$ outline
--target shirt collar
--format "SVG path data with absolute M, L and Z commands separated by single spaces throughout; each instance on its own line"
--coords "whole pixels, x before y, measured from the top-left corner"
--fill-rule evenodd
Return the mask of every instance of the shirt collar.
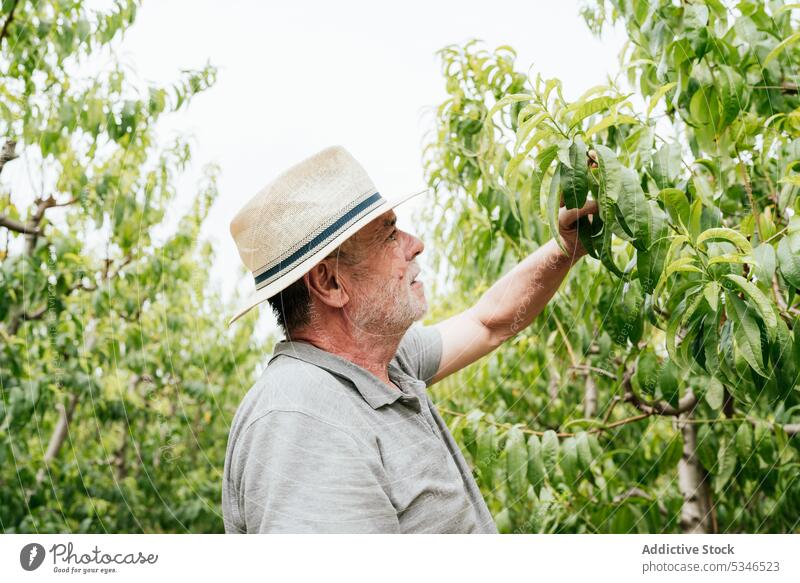
M 315 365 L 333 374 L 350 381 L 369 405 L 374 409 L 393 403 L 399 400 L 419 412 L 421 410 L 419 398 L 408 391 L 408 386 L 416 380 L 404 373 L 393 359 L 388 366 L 389 377 L 401 390 L 394 389 L 390 387 L 371 372 L 342 357 L 318 348 L 308 342 L 282 340 L 277 343 L 268 364 L 272 362 L 278 356 L 283 355 Z

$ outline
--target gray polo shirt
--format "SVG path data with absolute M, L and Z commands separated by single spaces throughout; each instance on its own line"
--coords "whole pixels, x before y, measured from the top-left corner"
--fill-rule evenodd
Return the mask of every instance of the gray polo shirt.
M 225 529 L 228 533 L 280 532 L 491 533 L 498 532 L 465 459 L 425 389 L 439 367 L 442 351 L 441 335 L 435 328 L 416 325 L 405 334 L 389 367 L 389 377 L 401 390 L 391 388 L 369 372 L 347 360 L 303 342 L 279 341 L 266 369 L 239 406 L 230 431 L 224 469 L 222 500 Z

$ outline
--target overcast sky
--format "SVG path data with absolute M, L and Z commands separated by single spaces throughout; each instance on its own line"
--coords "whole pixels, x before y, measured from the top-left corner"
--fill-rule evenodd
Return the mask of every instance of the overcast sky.
M 580 16 L 578 1 L 409 1 L 401 3 L 340 1 L 332 2 L 292 2 L 184 0 L 146 1 L 119 52 L 120 59 L 134 67 L 143 80 L 162 84 L 174 79 L 182 68 L 201 68 L 207 60 L 219 68 L 218 82 L 195 100 L 185 114 L 174 116 L 164 127 L 165 132 L 188 132 L 195 136 L 196 151 L 193 173 L 180 183 L 181 200 L 186 204 L 204 162 L 216 162 L 221 166 L 220 196 L 205 231 L 217 248 L 217 262 L 210 270 L 229 298 L 237 281 L 241 291 L 253 288 L 239 273 L 240 262 L 228 230 L 230 221 L 241 205 L 282 170 L 330 144 L 344 144 L 364 166 L 384 194 L 407 192 L 424 187 L 421 163 L 423 136 L 433 125 L 430 109 L 442 101 L 445 94 L 436 51 L 445 45 L 480 38 L 488 48 L 509 44 L 518 51 L 518 68 L 562 78 L 566 95 L 575 97 L 618 71 L 617 56 L 625 38 L 616 30 L 599 40 L 591 36 Z M 398 212 L 402 226 L 412 230 L 410 207 Z

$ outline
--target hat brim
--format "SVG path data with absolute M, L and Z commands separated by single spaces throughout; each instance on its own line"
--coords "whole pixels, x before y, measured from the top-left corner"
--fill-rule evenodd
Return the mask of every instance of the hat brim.
M 257 306 L 283 290 L 302 277 L 313 267 L 364 226 L 379 216 L 407 201 L 419 195 L 431 191 L 427 188 L 420 191 L 389 199 L 369 212 L 364 216 L 334 238 L 319 250 L 288 271 L 283 275 L 263 288 L 259 289 L 249 297 L 228 322 L 228 326 Z

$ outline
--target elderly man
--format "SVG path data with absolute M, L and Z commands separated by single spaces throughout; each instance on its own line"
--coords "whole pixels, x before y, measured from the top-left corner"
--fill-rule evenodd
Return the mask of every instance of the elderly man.
M 261 302 L 269 301 L 287 338 L 277 344 L 264 372 L 240 404 L 229 435 L 222 496 L 226 532 L 495 533 L 496 527 L 465 460 L 425 388 L 484 356 L 531 323 L 554 294 L 569 269 L 585 252 L 577 240 L 576 219 L 598 211 L 593 201 L 581 209 L 560 210 L 559 229 L 566 255 L 552 239 L 494 284 L 473 307 L 433 326 L 412 326 L 428 309 L 416 257 L 425 249 L 421 240 L 397 227 L 393 208 L 414 194 L 387 201 L 378 191 L 361 166 L 343 147 L 331 147 L 292 167 L 262 190 L 235 217 L 230 228 L 245 265 L 253 272 L 257 291 L 233 320 Z

